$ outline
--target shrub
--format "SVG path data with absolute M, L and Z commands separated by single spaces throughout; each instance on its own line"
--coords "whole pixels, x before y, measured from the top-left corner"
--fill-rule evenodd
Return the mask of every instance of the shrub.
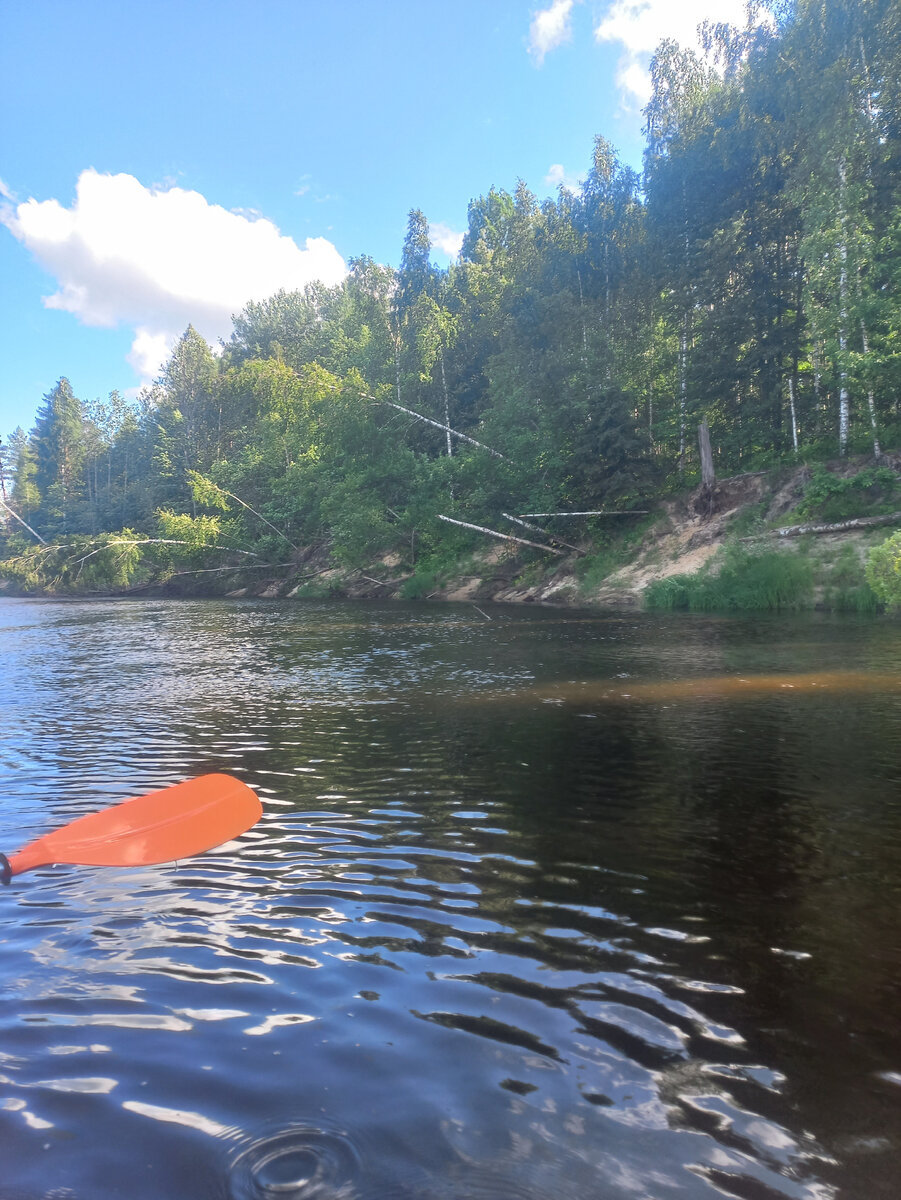
M 901 531 L 898 531 L 870 550 L 865 568 L 866 581 L 878 599 L 891 611 L 897 610 L 901 605 Z
M 814 471 L 804 490 L 804 496 L 796 511 L 802 519 L 815 518 L 830 522 L 835 522 L 859 516 L 890 510 L 898 503 L 899 477 L 890 467 L 868 468 L 848 477 L 838 476 L 820 465 Z

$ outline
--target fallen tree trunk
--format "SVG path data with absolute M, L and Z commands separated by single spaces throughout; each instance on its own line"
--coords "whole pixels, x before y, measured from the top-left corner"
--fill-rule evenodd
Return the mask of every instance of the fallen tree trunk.
M 449 523 L 496 538 L 542 550 L 562 557 L 564 552 L 553 547 L 533 542 L 529 540 L 508 535 L 477 525 L 457 520 L 438 513 L 437 518 Z
M 381 400 L 364 393 L 364 397 L 376 403 L 390 407 L 445 432 L 448 438 L 453 437 L 479 448 L 504 461 L 510 462 L 511 460 L 501 453 L 467 435 L 457 431 L 445 424 L 438 422 L 402 405 L 391 401 Z
M 574 512 L 556 512 L 519 514 L 520 517 L 542 518 L 555 517 L 583 517 L 596 516 L 643 515 L 647 514 L 650 510 L 594 510 L 596 511 Z
M 789 526 L 765 532 L 765 534 L 742 538 L 742 541 L 756 541 L 760 536 L 785 537 L 842 532 L 859 528 L 865 528 L 891 524 L 901 524 L 901 510 L 892 513 L 869 517 L 854 518 L 839 522 L 827 524 L 813 524 Z
M 0 500 L 0 506 L 30 533 L 36 538 L 38 542 L 44 545 L 48 544 L 43 537 L 18 515 L 4 500 Z
M 526 529 L 546 537 L 556 544 L 568 548 L 581 556 L 585 556 L 586 552 L 578 547 L 566 542 L 547 530 L 524 521 L 517 517 L 505 512 L 500 514 L 506 519 Z

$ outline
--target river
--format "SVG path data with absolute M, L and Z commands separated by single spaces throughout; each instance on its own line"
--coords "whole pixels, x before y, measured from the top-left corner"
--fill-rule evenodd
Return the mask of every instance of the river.
M 0 849 L 8 852 L 81 814 L 206 771 L 229 771 L 253 786 L 263 800 L 264 819 L 235 843 L 186 862 L 142 869 L 49 867 L 17 877 L 0 894 L 0 1198 L 98 1200 L 714 1200 L 867 1200 L 898 1195 L 901 1153 L 901 626 L 884 618 L 670 616 L 456 605 L 225 601 L 0 602 Z

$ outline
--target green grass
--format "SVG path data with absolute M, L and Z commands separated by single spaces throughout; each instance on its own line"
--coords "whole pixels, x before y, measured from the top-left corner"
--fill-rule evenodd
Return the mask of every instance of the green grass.
M 753 550 L 731 545 L 723 552 L 719 571 L 705 570 L 693 575 L 678 575 L 653 582 L 644 591 L 645 606 L 652 611 L 677 610 L 697 611 L 730 610 L 782 610 L 809 607 L 813 604 L 814 567 L 809 559 L 792 551 Z

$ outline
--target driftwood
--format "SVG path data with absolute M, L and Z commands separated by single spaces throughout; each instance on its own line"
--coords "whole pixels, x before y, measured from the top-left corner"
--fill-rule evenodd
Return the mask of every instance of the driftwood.
M 438 513 L 438 518 L 446 522 L 503 540 L 531 547 L 563 557 L 563 552 L 553 547 L 505 534 L 477 525 L 457 520 Z
M 843 532 L 848 530 L 892 524 L 901 524 L 901 510 L 892 513 L 876 516 L 855 518 L 836 523 L 797 525 L 784 527 L 753 536 L 742 538 L 741 541 L 755 541 L 761 536 L 784 537 Z
M 581 556 L 585 556 L 586 552 L 578 547 L 566 542 L 549 531 L 534 525 L 508 513 L 504 512 L 501 515 L 506 519 L 532 532 L 538 533 L 548 538 L 557 545 L 563 546 L 573 551 Z

